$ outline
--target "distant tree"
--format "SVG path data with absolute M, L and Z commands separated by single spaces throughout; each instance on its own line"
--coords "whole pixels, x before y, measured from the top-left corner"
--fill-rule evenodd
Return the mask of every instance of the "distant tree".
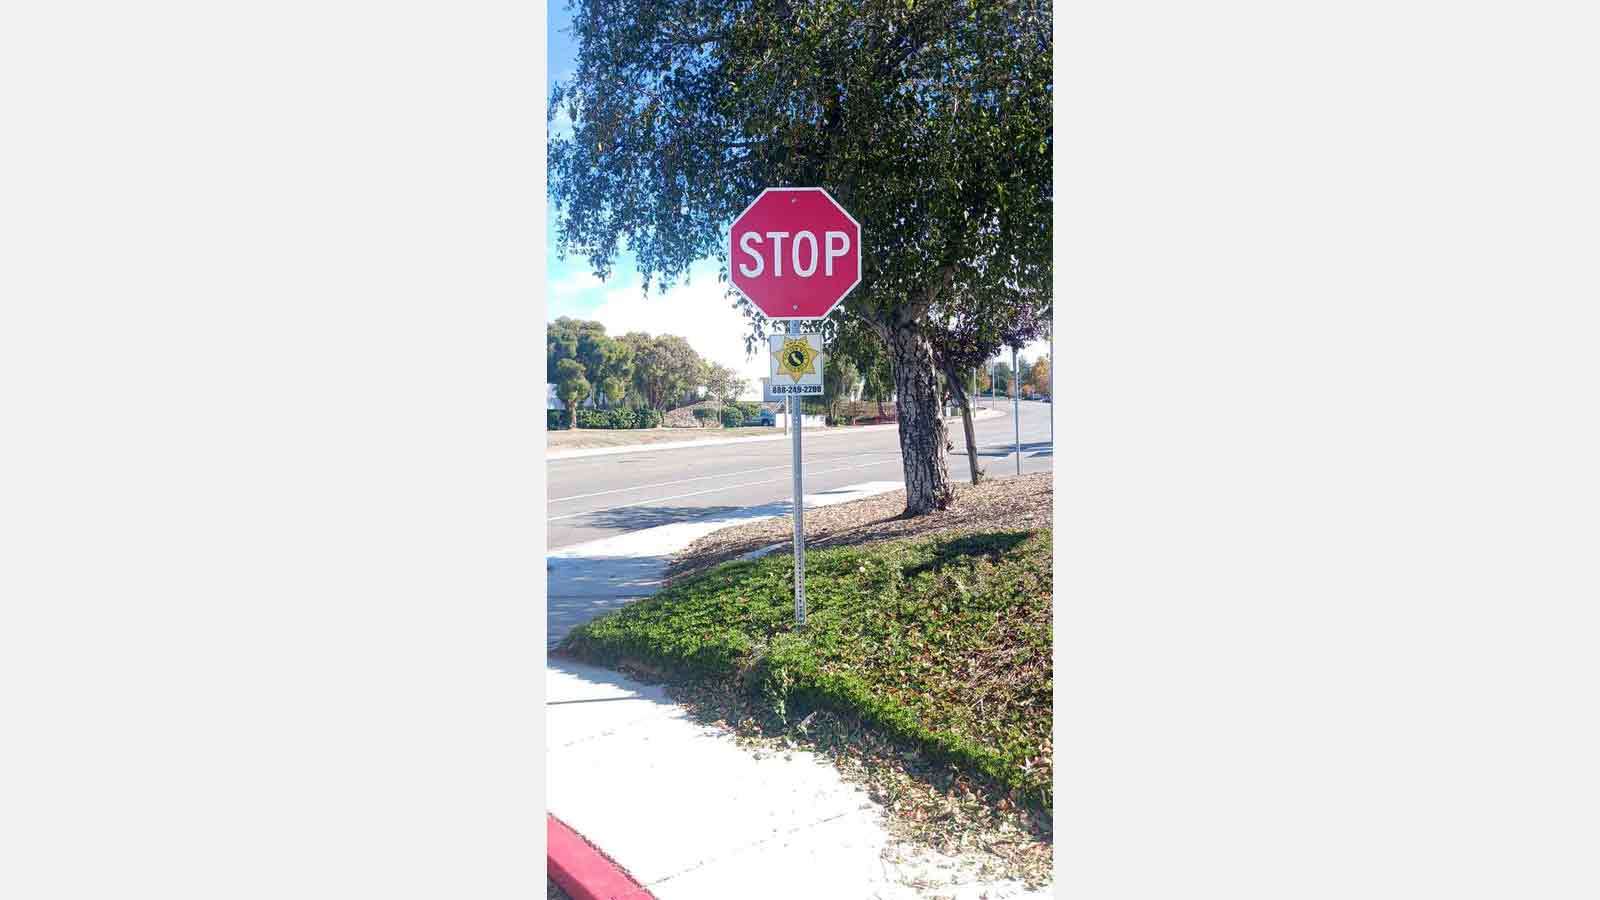
M 633 385 L 643 403 L 654 409 L 664 412 L 670 409 L 689 391 L 703 384 L 704 362 L 683 337 L 672 335 L 652 336 L 632 332 L 622 339 L 633 351 Z
M 578 330 L 573 326 L 574 320 L 563 318 L 549 324 L 547 328 L 547 380 L 552 384 L 557 383 L 558 365 L 561 360 L 578 358 Z
M 620 407 L 625 404 L 631 383 L 632 370 L 630 365 L 624 374 L 610 375 L 602 379 L 599 384 L 600 393 L 605 398 L 606 406 L 610 408 Z
M 885 345 L 875 332 L 858 319 L 846 318 L 842 320 L 830 320 L 823 325 L 829 362 L 836 359 L 848 361 L 855 372 L 863 399 L 877 401 L 879 418 L 887 415 L 883 405 L 894 398 L 894 381 L 892 361 Z
M 1002 359 L 991 366 L 994 373 L 993 380 L 996 391 L 1000 396 L 1009 396 L 1012 376 L 1011 366 L 1007 360 Z
M 736 401 L 749 385 L 748 379 L 743 378 L 732 368 L 716 363 L 707 363 L 703 376 L 703 382 L 709 397 L 721 403 Z
M 1048 396 L 1051 392 L 1051 362 L 1049 356 L 1042 356 L 1029 367 L 1028 373 L 1023 382 L 1026 389 L 1033 393 Z
M 632 350 L 606 334 L 605 329 L 599 322 L 562 317 L 550 323 L 547 330 L 547 378 L 554 384 L 557 375 L 556 368 L 562 359 L 576 359 L 584 368 L 586 379 L 604 398 L 607 406 L 620 405 L 632 376 Z
M 874 401 L 877 405 L 878 418 L 884 418 L 887 414 L 883 403 L 893 400 L 894 382 L 891 362 L 886 354 L 877 359 L 872 366 L 863 372 L 863 398 Z
M 653 407 L 644 391 L 645 377 L 644 369 L 648 364 L 647 358 L 655 340 L 645 332 L 629 332 L 617 338 L 618 343 L 628 349 L 632 366 L 631 376 L 625 393 L 627 405 L 641 407 Z
M 565 405 L 569 413 L 569 427 L 576 428 L 576 413 L 581 402 L 590 396 L 593 389 L 585 374 L 582 364 L 575 359 L 560 359 L 557 364 L 555 381 L 558 397 Z
M 861 378 L 853 362 L 848 355 L 834 354 L 826 357 L 823 369 L 824 402 L 828 405 L 830 415 L 837 416 L 838 405 L 843 401 L 851 399 L 861 383 Z
M 623 404 L 633 376 L 634 366 L 634 353 L 630 347 L 615 339 L 599 335 L 589 339 L 587 346 L 580 341 L 580 357 L 584 362 L 588 376 L 604 396 L 608 407 L 619 406 Z

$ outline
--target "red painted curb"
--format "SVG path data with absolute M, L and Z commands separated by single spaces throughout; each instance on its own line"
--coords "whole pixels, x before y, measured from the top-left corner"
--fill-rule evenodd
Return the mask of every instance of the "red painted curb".
M 566 825 L 552 815 L 547 815 L 547 856 L 549 877 L 574 900 L 654 900 L 653 895 Z

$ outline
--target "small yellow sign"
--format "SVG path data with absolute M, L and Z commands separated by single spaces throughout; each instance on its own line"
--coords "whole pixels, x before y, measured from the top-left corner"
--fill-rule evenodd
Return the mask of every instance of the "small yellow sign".
M 804 375 L 817 375 L 814 364 L 818 354 L 804 337 L 796 337 L 785 341 L 780 349 L 773 353 L 779 371 L 790 376 L 795 382 L 799 382 Z

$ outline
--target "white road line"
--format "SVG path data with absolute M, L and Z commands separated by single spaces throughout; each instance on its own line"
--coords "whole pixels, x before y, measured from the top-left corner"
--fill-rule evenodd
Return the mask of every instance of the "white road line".
M 612 494 L 719 478 L 725 478 L 738 474 L 790 468 L 791 462 L 778 465 L 740 469 L 736 472 L 729 472 L 656 483 L 638 485 L 558 498 L 550 498 L 547 503 L 556 503 Z M 899 458 L 900 454 L 897 452 L 892 454 L 873 454 L 886 458 Z M 837 454 L 845 456 L 858 457 L 860 454 Z
M 664 497 L 659 497 L 611 507 L 598 508 L 560 516 L 547 517 L 547 521 L 552 522 L 587 515 L 695 496 L 743 487 L 789 481 L 790 477 L 786 476 L 781 478 L 742 483 Z M 812 475 L 819 475 L 867 467 L 885 465 L 886 461 L 873 462 L 808 473 Z

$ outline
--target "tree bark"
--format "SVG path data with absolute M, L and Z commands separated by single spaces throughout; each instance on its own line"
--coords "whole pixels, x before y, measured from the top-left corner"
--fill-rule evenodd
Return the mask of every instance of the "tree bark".
M 977 461 L 975 434 L 972 417 L 971 396 L 962 383 L 959 373 L 946 370 L 946 379 L 952 387 L 952 395 L 960 407 L 967 448 L 971 483 L 975 485 L 981 482 L 984 474 Z
M 971 471 L 971 483 L 975 485 L 981 481 L 985 474 L 983 469 L 978 465 L 975 436 L 972 414 L 971 397 L 962 397 L 962 414 L 965 436 L 968 447 L 969 463 Z
M 947 435 L 941 412 L 932 349 L 926 338 L 914 324 L 906 324 L 888 331 L 887 340 L 892 357 L 896 392 L 895 402 L 906 489 L 906 515 L 914 516 L 948 508 L 954 498 L 945 458 Z

